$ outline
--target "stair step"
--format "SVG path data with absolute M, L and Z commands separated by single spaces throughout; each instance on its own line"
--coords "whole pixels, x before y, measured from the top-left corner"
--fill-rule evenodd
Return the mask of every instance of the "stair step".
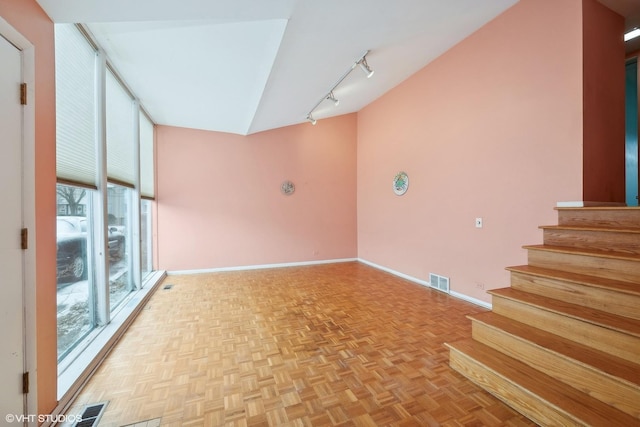
M 579 208 L 557 208 L 559 225 L 590 226 L 628 228 L 640 228 L 640 208 L 634 207 L 583 207 Z
M 533 266 L 560 270 L 599 277 L 636 283 L 640 283 L 640 255 L 609 251 L 546 245 L 528 245 L 523 247 L 528 250 L 528 264 Z
M 615 425 L 626 426 L 639 425 L 639 420 L 563 383 L 485 345 L 471 339 L 447 344 L 450 350 L 450 366 L 457 371 L 540 425 L 577 425 L 608 426 Z
M 625 253 L 639 255 L 640 253 L 640 228 L 613 228 L 578 226 L 542 226 L 538 228 L 543 230 L 543 240 L 545 245 L 573 247 Z
M 635 363 L 640 363 L 640 320 L 624 317 L 598 310 L 510 288 L 504 288 L 487 291 L 493 296 L 493 312 L 591 347 L 625 359 Z
M 635 417 L 640 417 L 640 365 L 594 349 L 492 312 L 468 316 L 472 321 L 472 337 L 476 340 L 580 390 Z
M 556 299 L 567 301 L 588 307 L 631 318 L 640 319 L 640 286 L 636 283 L 615 280 L 575 273 L 526 265 L 507 267 L 511 274 L 511 286 L 516 289 Z

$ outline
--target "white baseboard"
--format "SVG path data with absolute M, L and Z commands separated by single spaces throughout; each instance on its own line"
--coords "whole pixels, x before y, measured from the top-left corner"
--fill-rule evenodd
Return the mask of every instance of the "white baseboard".
M 237 271 L 262 269 L 266 269 L 290 267 L 337 263 L 358 261 L 358 258 L 346 258 L 344 259 L 334 259 L 328 260 L 310 261 L 286 263 L 255 265 L 239 266 L 225 267 L 204 269 L 184 270 L 178 270 L 168 271 L 166 275 L 196 274 Z
M 430 283 L 426 281 L 411 276 L 371 262 L 360 258 L 357 260 L 372 267 L 389 273 L 424 286 L 430 287 Z M 449 294 L 451 296 L 488 309 L 492 309 L 492 304 L 469 296 L 464 294 L 453 291 L 450 291 Z
M 450 291 L 450 295 L 456 298 L 461 299 L 479 306 L 481 306 L 490 310 L 492 309 L 492 304 L 460 293 L 454 291 Z

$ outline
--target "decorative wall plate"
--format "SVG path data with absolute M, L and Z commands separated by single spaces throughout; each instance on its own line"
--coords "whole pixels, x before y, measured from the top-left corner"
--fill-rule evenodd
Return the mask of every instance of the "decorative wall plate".
M 295 187 L 294 183 L 288 180 L 284 181 L 281 185 L 281 192 L 286 195 L 290 195 L 294 193 L 295 189 Z
M 403 195 L 407 191 L 409 183 L 409 179 L 406 173 L 401 171 L 394 176 L 393 183 L 393 190 L 396 195 Z

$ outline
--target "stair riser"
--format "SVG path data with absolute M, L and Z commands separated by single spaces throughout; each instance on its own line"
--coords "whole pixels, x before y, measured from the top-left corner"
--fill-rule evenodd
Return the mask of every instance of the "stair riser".
M 585 255 L 529 249 L 528 254 L 528 261 L 529 265 L 540 267 L 560 270 L 599 277 L 632 282 L 640 282 L 640 261 L 615 258 L 611 258 L 597 257 Z
M 482 364 L 452 348 L 450 348 L 450 366 L 471 381 L 489 392 L 506 403 L 514 409 L 540 425 L 561 425 L 565 426 L 582 425 L 580 421 L 567 414 L 556 409 L 553 405 L 509 380 L 488 369 Z
M 577 226 L 592 226 L 605 227 L 628 228 L 636 228 L 640 226 L 640 210 L 636 209 L 600 209 L 596 210 L 582 209 L 570 209 L 566 210 L 560 209 L 558 212 L 558 221 L 559 225 Z
M 640 363 L 640 354 L 638 350 L 640 346 L 640 338 L 599 326 L 535 307 L 527 304 L 493 295 L 493 312 L 577 342 L 635 363 Z
M 607 232 L 583 230 L 572 230 L 544 229 L 543 236 L 544 243 L 548 245 L 573 247 L 578 248 L 621 252 L 633 255 L 640 255 L 640 233 Z
M 472 325 L 472 337 L 476 340 L 555 378 L 635 417 L 640 417 L 640 388 L 634 386 L 602 372 L 579 364 L 574 360 L 534 344 L 522 338 L 514 336 L 502 330 L 474 321 Z
M 515 289 L 588 307 L 615 314 L 640 320 L 640 295 L 633 295 L 617 292 L 613 290 L 581 285 L 580 284 L 517 272 L 511 272 L 511 287 Z

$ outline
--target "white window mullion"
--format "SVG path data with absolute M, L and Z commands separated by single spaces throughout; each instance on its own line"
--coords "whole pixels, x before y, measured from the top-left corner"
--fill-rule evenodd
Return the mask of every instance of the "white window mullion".
M 107 236 L 108 232 L 107 163 L 106 122 L 106 110 L 105 106 L 106 92 L 106 54 L 100 50 L 97 57 L 96 86 L 96 152 L 98 175 L 98 189 L 96 193 L 97 203 L 95 203 L 94 216 L 95 237 L 94 241 L 95 255 L 95 289 L 97 321 L 98 325 L 105 325 L 110 322 L 109 285 L 109 256 Z

